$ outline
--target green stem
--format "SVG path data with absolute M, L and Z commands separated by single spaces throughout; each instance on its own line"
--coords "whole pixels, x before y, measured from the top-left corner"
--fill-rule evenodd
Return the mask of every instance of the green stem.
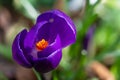
M 39 72 L 37 72 L 34 68 L 33 70 L 37 78 L 37 80 L 42 80 L 40 75 Z

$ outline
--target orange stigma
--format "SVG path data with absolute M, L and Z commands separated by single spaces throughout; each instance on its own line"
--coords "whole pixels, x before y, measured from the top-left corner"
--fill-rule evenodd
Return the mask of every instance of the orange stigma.
M 36 43 L 36 48 L 41 51 L 41 50 L 45 49 L 48 45 L 48 42 L 44 39 L 41 40 Z

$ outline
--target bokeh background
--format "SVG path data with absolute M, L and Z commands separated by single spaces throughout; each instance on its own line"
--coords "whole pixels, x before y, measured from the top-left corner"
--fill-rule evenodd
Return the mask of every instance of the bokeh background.
M 41 76 L 42 77 L 44 77 L 44 80 L 120 80 L 120 0 L 0 0 L 0 80 L 37 80 L 37 79 L 32 69 L 28 69 L 24 68 L 13 61 L 12 57 L 11 46 L 14 38 L 21 30 L 25 28 L 29 29 L 33 26 L 38 15 L 39 15 L 43 12 L 53 9 L 58 9 L 64 12 L 69 15 L 74 22 L 76 26 L 77 32 L 77 39 L 76 43 L 64 49 L 63 50 L 63 57 L 59 66 L 54 70 Z

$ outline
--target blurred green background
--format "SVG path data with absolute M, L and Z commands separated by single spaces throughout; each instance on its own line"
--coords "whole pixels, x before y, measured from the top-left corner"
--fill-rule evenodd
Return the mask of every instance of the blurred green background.
M 64 12 L 71 17 L 71 18 L 74 22 L 76 26 L 77 32 L 77 39 L 76 43 L 64 49 L 63 50 L 63 57 L 59 66 L 53 71 L 42 76 L 44 77 L 48 80 L 120 80 L 120 0 L 0 0 L 0 80 L 37 80 L 35 75 L 31 69 L 27 69 L 20 66 L 15 63 L 12 58 L 11 46 L 14 38 L 22 29 L 27 28 L 31 28 L 34 24 L 37 17 L 39 15 L 43 12 L 48 11 L 46 10 L 58 9 Z

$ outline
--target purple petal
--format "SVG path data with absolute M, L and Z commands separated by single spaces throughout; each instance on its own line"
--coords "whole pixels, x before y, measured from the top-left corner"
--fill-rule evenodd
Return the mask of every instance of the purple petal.
M 58 34 L 54 42 L 51 44 L 45 49 L 43 51 L 39 51 L 38 54 L 39 59 L 40 58 L 47 57 L 52 53 L 57 50 L 61 48 L 61 44 L 59 35 Z
M 51 35 L 50 36 L 50 31 L 51 25 L 48 24 L 50 23 L 47 23 L 45 24 L 39 29 L 37 34 L 36 41 L 37 42 L 43 39 L 47 40 L 48 41 L 49 40 Z M 35 27 L 37 27 L 36 25 Z M 39 27 L 39 26 L 38 25 L 38 27 Z M 57 35 L 57 34 L 56 33 L 56 35 Z M 54 37 L 54 39 L 55 39 L 55 38 Z
M 45 26 L 43 26 L 47 28 L 41 28 L 40 32 L 39 30 L 39 35 L 44 34 L 46 35 L 38 36 L 39 40 L 40 39 L 43 37 L 49 37 L 50 41 L 52 42 L 58 33 L 60 36 L 62 47 L 66 47 L 66 46 L 71 44 L 75 42 L 76 38 L 76 33 L 75 26 L 72 21 L 67 15 L 62 12 L 58 10 L 52 10 L 54 11 L 49 11 L 40 15 L 37 20 L 37 23 L 35 24 L 41 23 L 41 21 L 48 21 L 48 24 Z M 46 30 L 48 33 L 45 33 Z
M 33 48 L 35 44 L 34 45 L 35 41 L 35 40 L 37 36 L 39 30 L 43 25 L 47 23 L 45 20 L 44 22 L 42 22 L 38 24 L 37 24 L 33 27 L 32 27 L 26 36 L 25 40 L 24 41 L 24 47 L 27 49 L 32 50 L 32 48 Z M 36 28 L 36 26 L 37 26 L 37 27 Z
M 16 37 L 13 43 L 12 48 L 12 53 L 14 60 L 20 64 L 21 65 L 25 67 L 29 67 L 28 68 L 32 67 L 31 63 L 28 61 L 24 55 L 23 50 L 24 52 L 23 48 L 24 50 L 23 43 L 23 42 L 27 33 L 27 30 L 25 29 L 19 33 Z
M 52 54 L 47 57 L 41 58 L 40 58 L 34 62 L 34 67 L 36 70 L 37 71 L 43 73 L 48 72 L 56 68 L 60 62 L 62 56 L 62 52 L 59 48 L 59 50 L 54 51 Z

